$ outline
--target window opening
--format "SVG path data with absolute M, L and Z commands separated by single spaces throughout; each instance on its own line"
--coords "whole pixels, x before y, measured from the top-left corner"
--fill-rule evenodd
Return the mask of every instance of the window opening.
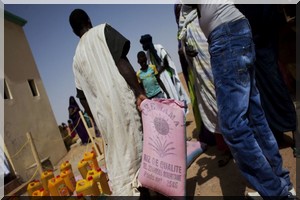
M 9 88 L 7 83 L 5 79 L 4 80 L 4 99 L 12 99 L 12 96 Z
M 33 96 L 39 96 L 39 94 L 34 80 L 33 79 L 29 79 L 28 82 L 29 85 Z

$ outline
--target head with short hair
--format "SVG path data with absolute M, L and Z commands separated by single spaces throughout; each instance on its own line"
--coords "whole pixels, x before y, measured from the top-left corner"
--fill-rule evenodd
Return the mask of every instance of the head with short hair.
M 144 34 L 146 35 L 142 35 L 140 39 L 140 44 L 141 42 L 144 51 L 149 51 L 151 55 L 153 55 L 156 61 L 156 65 L 161 63 L 161 60 L 157 54 L 157 52 L 152 41 L 152 36 L 149 34 Z
M 137 58 L 145 56 L 146 58 L 146 55 L 144 51 L 139 51 L 137 54 Z
M 78 36 L 81 37 L 88 29 L 92 28 L 92 24 L 89 17 L 85 11 L 81 9 L 76 9 L 72 11 L 69 17 L 69 22 L 72 28 L 74 33 Z
M 142 44 L 143 50 L 147 51 L 150 47 L 152 44 L 153 46 L 152 40 L 152 36 L 149 34 L 144 34 L 146 35 L 142 35 L 140 39 L 140 43 Z
M 137 55 L 137 61 L 143 69 L 144 69 L 148 67 L 147 63 L 147 59 L 146 55 L 144 51 L 139 51 Z

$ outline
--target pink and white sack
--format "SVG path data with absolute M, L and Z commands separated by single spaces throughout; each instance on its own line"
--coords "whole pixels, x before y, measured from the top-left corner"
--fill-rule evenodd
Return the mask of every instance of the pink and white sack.
M 146 99 L 141 103 L 143 127 L 143 154 L 141 166 L 138 179 L 142 186 L 153 190 L 166 196 L 174 198 L 182 198 L 186 193 L 186 147 L 184 103 L 183 102 L 171 99 L 154 99 L 150 100 Z

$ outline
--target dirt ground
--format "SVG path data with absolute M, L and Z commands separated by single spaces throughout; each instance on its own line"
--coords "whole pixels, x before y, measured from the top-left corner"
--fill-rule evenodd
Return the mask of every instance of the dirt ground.
M 223 197 L 242 197 L 241 200 L 248 191 L 254 191 L 241 174 L 233 158 L 225 167 L 218 167 L 218 162 L 222 157 L 222 153 L 214 146 L 208 146 L 207 150 L 199 156 L 187 170 L 187 189 L 186 187 L 187 196 L 213 197 L 213 196 Z M 293 134 L 290 132 L 284 134 L 284 140 L 281 145 L 279 145 L 280 150 L 283 160 L 283 166 L 289 170 L 292 183 L 294 184 L 298 198 L 300 189 L 299 182 L 296 188 L 296 159 L 293 155 L 293 149 L 291 148 L 293 144 Z M 187 116 L 187 122 L 192 122 L 187 127 L 187 137 L 191 137 L 196 141 L 198 137 L 195 127 L 195 122 L 191 106 L 190 104 L 189 109 L 191 111 Z M 297 106 L 297 112 L 299 118 L 300 116 L 300 106 Z M 183 83 L 183 74 L 178 74 Z M 300 159 L 297 158 L 298 167 L 299 165 Z M 184 87 L 188 90 L 184 83 Z
M 186 195 L 195 199 L 195 197 L 203 197 L 200 199 L 207 199 L 207 197 L 216 197 L 212 199 L 225 199 L 227 196 L 230 200 L 233 197 L 240 199 L 244 199 L 246 192 L 253 190 L 242 176 L 233 159 L 224 167 L 218 167 L 218 162 L 222 157 L 222 153 L 214 146 L 208 146 L 207 150 L 200 155 L 190 166 L 187 170 L 186 189 Z M 290 172 L 291 180 L 295 187 L 296 191 L 300 191 L 299 184 L 296 185 L 296 159 L 293 155 L 293 151 L 291 147 L 293 143 L 292 137 L 292 133 L 284 133 L 284 141 L 282 145 L 280 145 L 280 152 L 283 158 L 283 164 Z M 76 166 L 83 157 L 83 152 L 90 151 L 92 146 L 91 143 L 86 146 L 80 145 L 74 145 L 64 158 L 54 167 L 58 170 L 61 163 L 67 160 L 71 162 L 75 177 L 76 176 L 81 176 Z M 195 122 L 191 106 L 189 104 L 189 112 L 186 121 L 188 122 L 186 127 L 187 139 L 189 136 L 193 140 L 198 140 L 198 134 L 195 128 Z M 104 160 L 99 161 L 100 166 L 104 166 Z M 101 139 L 97 138 L 96 141 L 99 145 L 101 143 Z M 298 115 L 300 112 L 300 108 L 298 105 L 297 111 Z M 180 77 L 182 80 L 182 73 Z
M 218 197 L 223 198 L 223 196 L 232 197 L 243 197 L 247 191 L 253 191 L 241 175 L 233 159 L 225 167 L 218 167 L 218 161 L 222 156 L 222 152 L 217 150 L 216 146 L 208 146 L 207 150 L 196 159 L 187 170 L 186 189 L 186 195 L 193 197 Z M 293 157 L 293 152 L 291 147 L 292 143 L 292 134 L 287 132 L 284 136 L 285 144 L 280 146 L 280 152 L 283 158 L 284 167 L 286 167 L 290 172 L 292 182 L 296 185 L 296 158 Z M 71 163 L 73 170 L 75 176 L 80 176 L 77 167 L 78 162 L 83 158 L 83 153 L 91 150 L 92 145 L 91 143 L 85 146 L 81 145 L 74 145 L 68 153 L 55 167 L 58 171 L 60 164 L 67 160 Z M 198 137 L 195 131 L 195 122 L 191 111 L 187 116 L 187 122 L 189 122 L 187 128 L 187 137 L 191 137 L 193 140 L 197 140 Z M 95 143 L 101 144 L 101 139 L 97 138 Z M 104 160 L 99 161 L 100 166 L 104 166 Z
M 247 191 L 253 191 L 246 181 L 241 175 L 233 159 L 225 167 L 218 167 L 218 162 L 222 157 L 222 153 L 214 146 L 208 146 L 207 150 L 196 159 L 187 170 L 186 189 L 186 195 L 193 197 L 220 197 L 216 199 L 223 199 L 223 196 L 228 197 L 240 197 L 243 199 Z M 296 191 L 300 191 L 298 186 L 296 189 L 296 159 L 293 155 L 292 144 L 292 133 L 285 133 L 283 145 L 280 145 L 280 152 L 283 158 L 284 167 L 288 169 L 290 172 L 291 179 L 295 186 Z M 91 149 L 91 143 L 86 146 L 78 145 L 74 145 L 68 153 L 54 168 L 59 169 L 59 167 L 62 162 L 67 160 L 71 162 L 75 176 L 80 175 L 76 168 L 77 164 L 83 157 L 83 152 L 90 151 Z M 198 139 L 198 134 L 195 128 L 195 123 L 193 113 L 191 107 L 189 106 L 189 112 L 187 116 L 187 137 L 191 137 L 193 141 Z M 104 165 L 104 160 L 100 160 L 100 165 Z M 101 144 L 101 139 L 97 139 L 96 142 Z
M 222 167 L 218 167 L 218 162 L 222 157 L 222 153 L 214 146 L 209 146 L 207 150 L 196 159 L 191 166 L 187 169 L 187 195 L 190 196 L 235 196 L 243 197 L 248 191 L 253 191 L 253 190 L 242 176 L 240 173 L 238 168 L 232 159 L 226 166 Z M 283 158 L 284 167 L 288 169 L 290 172 L 291 179 L 296 187 L 296 159 L 293 155 L 292 144 L 292 133 L 286 133 L 284 136 L 284 144 L 280 146 L 280 152 Z M 187 134 L 195 139 L 197 134 L 194 133 L 195 126 L 192 114 L 186 118 L 189 119 L 193 122 L 187 126 Z

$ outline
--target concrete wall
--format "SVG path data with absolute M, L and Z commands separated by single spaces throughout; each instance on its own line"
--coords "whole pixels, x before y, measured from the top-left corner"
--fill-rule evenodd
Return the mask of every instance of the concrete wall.
M 8 18 L 5 12 L 4 29 L 4 77 L 11 94 L 11 99 L 4 99 L 4 142 L 11 157 L 15 154 L 27 140 L 26 132 L 31 132 L 34 141 L 40 158 L 40 160 L 49 156 L 52 164 L 56 164 L 67 152 L 60 133 L 46 92 L 41 79 L 22 26 L 11 19 L 13 15 Z M 16 156 L 12 159 L 12 163 L 16 171 L 25 182 L 33 175 L 34 169 L 26 169 L 35 162 L 29 144 L 27 144 L 23 150 Z M 29 85 L 28 80 L 34 80 L 38 93 L 37 97 L 33 95 Z

